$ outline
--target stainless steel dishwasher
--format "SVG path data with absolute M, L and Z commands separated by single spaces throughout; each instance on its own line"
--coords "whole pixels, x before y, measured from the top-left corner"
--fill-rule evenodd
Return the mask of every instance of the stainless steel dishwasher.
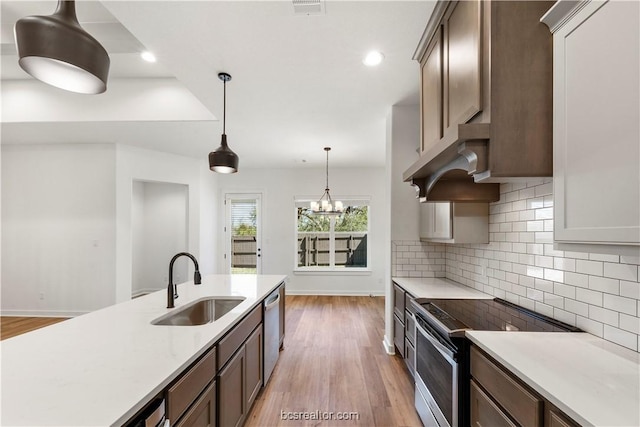
M 264 380 L 263 384 L 266 385 L 274 369 L 279 355 L 280 339 L 280 307 L 280 293 L 278 287 L 265 299 L 263 307 L 264 313 Z

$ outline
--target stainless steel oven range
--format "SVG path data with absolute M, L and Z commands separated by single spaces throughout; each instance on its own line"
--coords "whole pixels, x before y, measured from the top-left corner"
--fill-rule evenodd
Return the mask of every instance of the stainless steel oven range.
M 464 334 L 466 329 L 507 331 L 579 332 L 580 329 L 500 299 L 432 299 L 418 298 L 410 302 L 416 307 L 415 326 L 416 330 L 415 345 L 415 407 L 425 427 L 449 427 L 466 426 L 470 425 L 469 370 L 469 343 Z

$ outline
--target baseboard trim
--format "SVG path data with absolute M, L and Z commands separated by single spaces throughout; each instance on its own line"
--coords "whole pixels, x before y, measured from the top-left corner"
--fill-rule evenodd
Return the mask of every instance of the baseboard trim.
M 1 310 L 0 313 L 1 316 L 12 317 L 58 317 L 63 318 L 76 317 L 85 314 L 89 313 L 89 311 L 59 311 L 37 310 Z
M 385 335 L 383 340 L 382 343 L 386 353 L 390 355 L 395 355 L 395 346 L 388 341 L 388 339 L 387 335 Z
M 385 295 L 384 291 L 377 292 L 359 291 L 337 291 L 315 290 L 293 290 L 287 287 L 286 291 L 286 295 L 300 295 L 333 296 L 368 296 L 372 297 L 383 296 Z

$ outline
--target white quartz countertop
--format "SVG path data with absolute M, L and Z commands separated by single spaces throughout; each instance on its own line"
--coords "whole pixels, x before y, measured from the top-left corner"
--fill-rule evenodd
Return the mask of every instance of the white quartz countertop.
M 212 275 L 203 277 L 202 284 L 197 286 L 190 282 L 179 285 L 174 309 L 166 309 L 167 291 L 163 290 L 0 342 L 1 370 L 1 388 L 0 425 L 6 426 L 111 426 L 123 424 L 238 322 L 246 314 L 257 305 L 287 277 L 282 275 Z M 230 312 L 211 323 L 199 326 L 152 326 L 151 321 L 196 300 L 211 296 L 236 296 L 247 298 Z
M 532 388 L 580 424 L 586 426 L 618 426 L 635 427 L 640 426 L 640 354 L 586 333 L 571 333 L 466 331 L 466 335 L 475 344 L 520 378 Z
M 444 278 L 407 278 L 393 277 L 391 280 L 417 298 L 428 298 L 475 299 L 493 299 L 494 297 L 474 289 Z

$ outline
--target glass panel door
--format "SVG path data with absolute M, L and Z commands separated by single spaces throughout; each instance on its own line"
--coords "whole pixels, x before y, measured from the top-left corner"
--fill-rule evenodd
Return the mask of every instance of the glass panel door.
M 261 194 L 225 194 L 226 214 L 226 248 L 225 255 L 227 272 L 231 274 L 261 274 L 261 249 L 260 226 Z

